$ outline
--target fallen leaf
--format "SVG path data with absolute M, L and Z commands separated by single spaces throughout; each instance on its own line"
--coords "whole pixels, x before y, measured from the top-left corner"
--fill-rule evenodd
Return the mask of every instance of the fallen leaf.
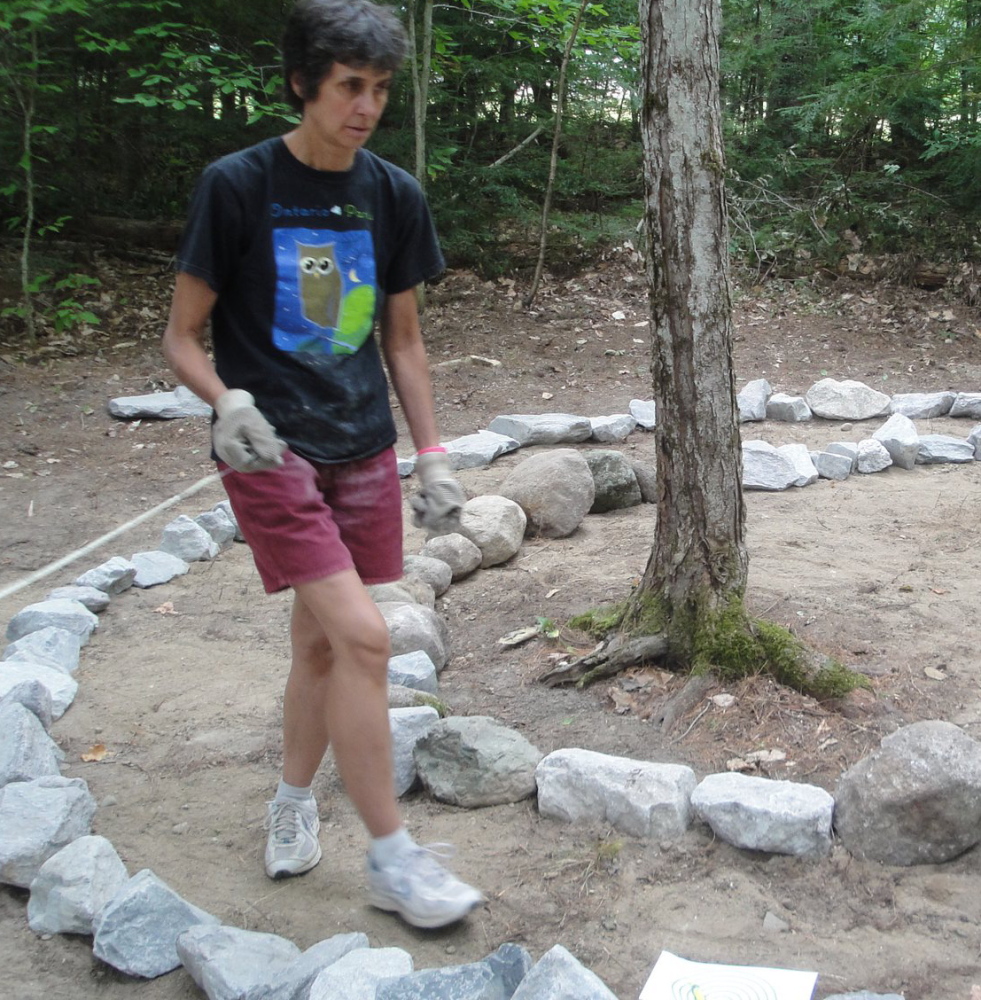
M 157 613 L 165 615 L 178 615 L 171 601 L 167 601 L 158 607 L 154 609 L 154 613 Z
M 944 680 L 948 677 L 944 672 L 936 668 L 928 666 L 924 668 L 924 675 L 929 678 L 940 681 Z
M 950 592 L 946 589 L 936 588 L 931 588 L 930 589 L 932 593 L 939 595 L 944 595 Z
M 105 744 L 94 744 L 87 752 L 81 754 L 81 760 L 85 762 L 101 762 L 110 754 Z
M 549 599 L 555 596 L 559 592 L 560 588 L 554 588 L 545 595 L 545 599 Z

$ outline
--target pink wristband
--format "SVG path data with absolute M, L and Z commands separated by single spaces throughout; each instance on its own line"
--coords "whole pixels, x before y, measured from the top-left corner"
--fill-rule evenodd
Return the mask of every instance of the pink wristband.
M 417 455 L 422 455 L 430 453 L 441 453 L 446 454 L 447 452 L 446 448 L 442 446 L 434 446 L 421 449 L 417 452 Z

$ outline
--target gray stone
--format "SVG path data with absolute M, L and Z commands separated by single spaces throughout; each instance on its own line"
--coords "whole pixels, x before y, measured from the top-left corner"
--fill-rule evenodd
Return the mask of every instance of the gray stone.
M 585 967 L 562 945 L 554 945 L 528 972 L 512 996 L 512 1000 L 618 1000 L 595 973 Z
M 438 671 L 442 671 L 449 659 L 447 632 L 443 619 L 433 611 L 420 605 L 383 602 L 378 607 L 388 627 L 391 646 L 391 655 L 395 656 L 420 650 L 426 653 Z
M 26 680 L 15 685 L 0 697 L 0 713 L 4 706 L 10 704 L 19 704 L 28 710 L 38 719 L 45 731 L 49 731 L 53 717 L 51 692 L 38 680 Z
M 212 924 L 195 924 L 179 935 L 176 944 L 177 955 L 188 973 L 210 1000 L 239 1000 L 249 989 L 274 979 L 301 957 L 301 950 L 292 942 L 277 935 Z
M 882 443 L 872 438 L 866 438 L 858 443 L 858 451 L 855 469 L 858 473 L 871 474 L 883 471 L 892 465 L 892 458 L 888 451 Z
M 212 411 L 210 406 L 181 384 L 172 391 L 111 399 L 108 404 L 108 413 L 118 419 L 130 420 L 147 418 L 152 419 L 171 419 L 189 417 L 210 417 Z
M 773 393 L 769 398 L 766 404 L 766 419 L 783 422 L 804 422 L 812 419 L 812 412 L 804 397 L 790 395 L 783 393 Z
M 45 595 L 44 600 L 70 600 L 79 602 L 90 611 L 94 613 L 98 613 L 104 610 L 109 606 L 110 598 L 108 594 L 102 590 L 94 587 L 75 585 L 69 585 L 56 588 Z
M 47 690 L 50 700 L 52 720 L 60 718 L 71 704 L 77 694 L 78 684 L 69 674 L 59 669 L 44 664 L 17 660 L 0 661 L 0 697 L 4 697 L 20 685 L 38 683 Z
M 363 932 L 337 934 L 310 947 L 295 961 L 277 973 L 274 982 L 265 982 L 248 989 L 242 1000 L 306 1000 L 312 983 L 322 971 L 353 950 L 369 948 L 369 940 Z
M 215 505 L 212 509 L 225 515 L 234 526 L 235 530 L 234 540 L 238 542 L 244 542 L 244 537 L 241 532 L 239 525 L 230 501 L 224 500 Z
M 485 964 L 478 962 L 466 965 L 420 970 L 398 978 L 385 981 L 380 984 L 375 995 L 375 1000 L 496 1000 L 500 995 L 499 985 L 495 982 L 492 970 Z
M 109 840 L 102 836 L 80 836 L 44 862 L 31 884 L 27 913 L 29 926 L 38 935 L 62 933 L 91 934 L 94 917 L 122 888 L 128 879 L 126 868 Z
M 441 596 L 451 585 L 453 578 L 452 568 L 443 560 L 421 555 L 407 555 L 403 561 L 403 571 L 406 576 L 412 576 L 421 579 L 432 587 L 436 597 Z
M 309 990 L 309 1000 L 375 1000 L 377 989 L 382 980 L 405 975 L 413 971 L 413 962 L 410 954 L 399 948 L 366 948 L 352 950 L 322 971 L 313 981 Z
M 903 996 L 894 993 L 884 994 L 877 993 L 861 990 L 861 991 L 837 994 L 827 996 L 824 1000 L 904 1000 Z
M 574 449 L 556 449 L 531 456 L 515 466 L 500 486 L 499 492 L 519 504 L 527 517 L 526 534 L 550 538 L 568 537 L 579 527 L 595 501 L 595 484 L 590 468 L 582 454 Z
M 219 924 L 217 918 L 184 900 L 149 869 L 143 869 L 127 881 L 119 891 L 93 919 L 93 952 L 97 958 L 126 974 L 149 979 L 158 977 L 180 966 L 181 960 L 177 951 L 177 941 L 181 934 L 198 924 Z
M 475 433 L 454 439 L 445 444 L 451 469 L 458 470 L 486 467 L 501 455 L 517 450 L 520 446 L 519 442 L 512 437 L 505 434 L 496 433 L 490 430 L 481 430 Z
M 635 420 L 638 426 L 645 430 L 653 430 L 656 425 L 656 403 L 652 400 L 648 400 L 632 399 L 628 405 L 628 410 L 630 414 Z
M 438 680 L 436 666 L 424 650 L 416 650 L 394 656 L 389 658 L 387 670 L 389 683 L 437 694 L 438 689 Z
M 831 480 L 842 481 L 848 478 L 852 471 L 853 459 L 845 455 L 826 451 L 822 452 L 812 452 L 810 457 L 820 477 Z
M 397 796 L 402 796 L 416 785 L 418 774 L 414 756 L 414 751 L 418 743 L 439 719 L 439 713 L 432 707 L 390 708 L 389 716 L 392 738 L 395 790 Z
M 592 475 L 595 493 L 594 500 L 589 512 L 596 514 L 632 507 L 642 502 L 640 487 L 629 460 L 620 451 L 605 449 L 596 449 L 584 452 L 584 457 Z
M 812 484 L 818 480 L 819 474 L 811 458 L 807 446 L 802 444 L 788 444 L 777 448 L 778 453 L 788 460 L 798 474 L 793 484 L 797 487 L 803 487 Z
M 219 548 L 222 551 L 234 543 L 238 529 L 237 523 L 230 518 L 226 510 L 216 507 L 195 517 L 194 522 L 205 530 Z
M 494 952 L 481 961 L 490 966 L 500 986 L 500 992 L 494 996 L 503 1000 L 509 1000 L 517 988 L 534 964 L 530 954 L 523 946 L 508 942 L 503 944 Z
M 61 628 L 79 637 L 80 645 L 86 645 L 91 634 L 98 626 L 98 617 L 77 601 L 60 599 L 39 602 L 26 607 L 16 614 L 7 625 L 6 638 L 12 642 L 17 640 L 28 634 L 48 627 Z
M 118 595 L 131 587 L 136 576 L 137 567 L 129 560 L 116 556 L 87 571 L 74 580 L 76 586 L 89 586 L 102 590 L 111 596 Z
M 981 462 L 981 423 L 972 429 L 967 438 L 968 443 L 974 448 L 974 459 Z
M 374 602 L 379 603 L 385 602 L 418 604 L 433 610 L 435 606 L 435 593 L 432 587 L 420 579 L 411 577 L 404 577 L 396 582 L 369 585 L 366 589 Z
M 858 459 L 858 443 L 847 441 L 839 441 L 828 444 L 824 450 L 830 453 L 842 455 L 849 458 L 851 462 L 851 471 L 855 471 Z
M 592 431 L 590 439 L 602 443 L 618 443 L 626 440 L 630 433 L 636 429 L 638 422 L 630 413 L 591 418 L 590 423 Z
M 719 838 L 739 848 L 805 857 L 822 857 L 830 852 L 834 799 L 824 789 L 801 782 L 782 781 L 732 772 L 707 775 L 695 789 L 691 797 L 691 804 L 699 816 Z
M 446 718 L 434 723 L 415 748 L 415 762 L 422 784 L 438 800 L 469 808 L 519 801 L 536 793 L 535 769 L 542 756 L 541 752 L 516 731 L 506 728 L 492 718 L 480 716 Z
M 814 384 L 805 394 L 805 398 L 813 413 L 817 416 L 834 420 L 862 420 L 889 414 L 891 402 L 890 397 L 860 382 L 852 380 L 837 381 L 830 378 L 825 378 Z
M 186 562 L 207 561 L 216 558 L 220 551 L 219 546 L 206 529 L 186 515 L 180 515 L 162 529 L 159 550 Z
M 903 727 L 882 740 L 879 748 L 845 771 L 836 786 L 834 826 L 845 847 L 857 857 L 894 865 L 938 864 L 955 858 L 981 841 L 981 745 L 956 726 L 944 721 L 924 721 Z
M 568 444 L 581 442 L 587 440 L 593 432 L 589 418 L 562 413 L 547 413 L 527 415 L 521 414 L 496 416 L 487 427 L 491 431 L 512 438 L 518 442 L 520 446 Z
M 690 797 L 697 783 L 693 769 L 683 765 L 660 764 L 607 755 L 583 749 L 572 748 L 559 750 L 547 755 L 537 766 L 538 806 L 541 815 L 576 823 L 608 823 L 622 833 L 648 839 L 671 839 L 679 837 L 689 828 L 692 820 Z
M 441 560 L 451 567 L 452 581 L 455 582 L 468 576 L 480 567 L 482 554 L 478 546 L 458 532 L 429 538 L 422 549 L 422 556 Z
M 751 490 L 778 491 L 786 490 L 795 483 L 799 475 L 793 464 L 773 446 L 762 440 L 753 440 L 742 443 L 742 485 L 744 489 Z
M 957 393 L 950 391 L 926 393 L 906 393 L 893 395 L 891 399 L 891 412 L 895 414 L 901 414 L 911 419 L 929 419 L 939 417 L 948 413 Z
M 29 633 L 6 647 L 0 661 L 10 660 L 24 662 L 40 663 L 72 675 L 78 669 L 80 650 L 82 644 L 81 637 L 75 633 L 58 627 L 50 626 Z
M 981 419 L 981 393 L 957 393 L 949 412 L 950 417 L 968 417 L 974 419 Z
M 4 699 L 0 704 L 0 788 L 12 782 L 25 782 L 46 776 L 61 774 L 59 765 L 65 755 L 48 734 L 42 722 L 33 712 L 18 701 Z
M 641 494 L 642 503 L 657 503 L 657 475 L 654 467 L 631 460 L 630 464 L 636 478 Z
M 910 418 L 900 413 L 895 413 L 872 435 L 873 439 L 878 441 L 886 448 L 894 465 L 910 471 L 915 465 L 919 448 L 919 435 L 915 426 Z
M 767 403 L 772 393 L 772 387 L 766 379 L 756 379 L 747 383 L 737 395 L 736 399 L 738 411 L 739 422 L 752 422 L 765 420 L 767 416 Z
M 158 550 L 152 550 L 133 554 L 130 561 L 137 567 L 137 574 L 134 580 L 134 585 L 140 588 L 148 588 L 166 583 L 178 576 L 186 574 L 189 570 L 188 564 L 183 560 L 171 554 Z
M 496 495 L 481 495 L 468 500 L 461 511 L 459 533 L 473 542 L 481 551 L 481 568 L 487 568 L 504 563 L 515 555 L 520 549 L 527 523 L 527 517 L 519 504 L 507 497 Z
M 69 843 L 91 833 L 91 822 L 96 810 L 96 804 L 84 781 L 57 776 L 47 776 L 26 782 L 13 782 L 0 788 L 0 882 L 28 888 L 45 862 Z
M 958 438 L 950 435 L 936 434 L 926 434 L 919 437 L 919 449 L 917 457 L 918 464 L 964 463 L 975 460 L 975 446 L 965 439 Z
M 771 934 L 788 933 L 791 929 L 790 924 L 770 911 L 767 911 L 764 917 L 762 925 L 763 931 Z

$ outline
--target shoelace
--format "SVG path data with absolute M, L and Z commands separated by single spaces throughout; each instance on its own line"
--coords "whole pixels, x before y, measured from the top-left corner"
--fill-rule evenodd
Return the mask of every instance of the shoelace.
M 453 845 L 446 843 L 433 843 L 426 845 L 417 845 L 413 853 L 419 858 L 416 863 L 415 874 L 425 879 L 432 884 L 440 884 L 455 878 L 444 866 L 442 861 L 451 859 L 455 854 L 455 849 Z
M 274 839 L 279 843 L 291 843 L 297 839 L 299 828 L 299 808 L 292 803 L 288 802 L 274 802 L 265 824 L 267 830 L 271 827 Z

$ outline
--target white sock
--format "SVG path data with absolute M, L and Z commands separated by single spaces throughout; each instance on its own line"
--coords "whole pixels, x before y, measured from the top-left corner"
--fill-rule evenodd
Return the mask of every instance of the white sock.
M 369 849 L 370 858 L 377 866 L 382 868 L 388 866 L 395 858 L 406 850 L 414 846 L 415 842 L 404 827 L 400 827 L 396 832 L 386 836 L 372 839 Z
M 285 781 L 280 780 L 275 796 L 276 801 L 281 801 L 286 800 L 300 802 L 306 802 L 312 799 L 312 785 L 304 787 L 289 785 Z

